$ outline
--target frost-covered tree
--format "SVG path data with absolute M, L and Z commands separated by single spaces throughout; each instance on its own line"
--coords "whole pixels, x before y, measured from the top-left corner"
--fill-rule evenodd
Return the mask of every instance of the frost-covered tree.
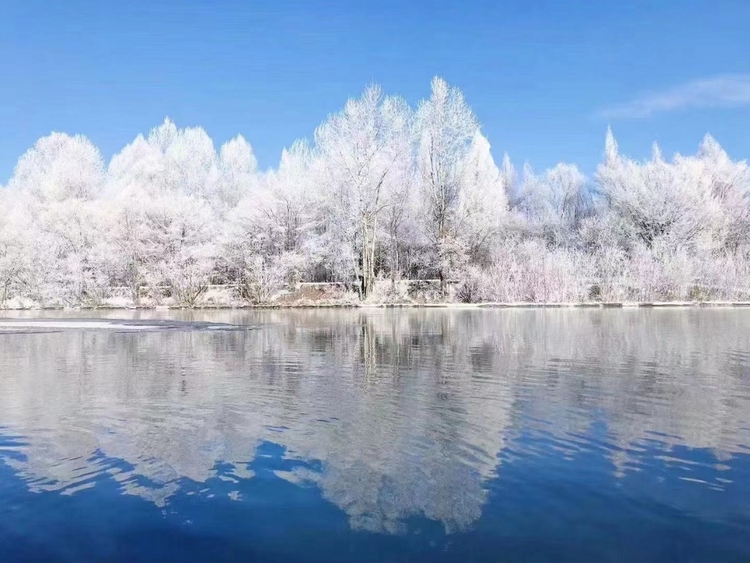
M 432 96 L 421 103 L 416 115 L 416 128 L 418 141 L 417 156 L 417 171 L 422 203 L 421 217 L 422 229 L 428 251 L 427 266 L 438 274 L 444 292 L 446 278 L 465 261 L 467 249 L 460 237 L 461 212 L 466 175 L 465 169 L 479 126 L 476 118 L 464 99 L 463 94 L 456 88 L 451 87 L 442 79 L 437 77 L 432 80 Z
M 491 153 L 489 142 L 480 132 L 476 131 L 462 167 L 462 174 L 455 217 L 458 236 L 463 242 L 468 253 L 467 258 L 477 261 L 488 261 L 491 247 L 497 243 L 500 232 L 507 218 L 508 204 L 505 179 L 495 163 Z
M 147 282 L 153 287 L 162 284 L 167 286 L 178 304 L 192 306 L 206 290 L 214 270 L 214 265 L 216 258 L 216 226 L 214 213 L 206 201 L 193 195 L 178 194 L 169 196 L 164 195 L 151 201 L 144 209 L 147 229 L 149 266 Z
M 319 165 L 309 145 L 303 141 L 298 141 L 282 152 L 278 169 L 269 173 L 266 181 L 271 198 L 266 213 L 272 225 L 273 230 L 277 238 L 275 245 L 279 252 L 296 252 L 301 250 L 312 227 L 311 205 L 313 204 L 312 191 L 319 173 L 317 169 Z
M 140 136 L 113 158 L 109 168 L 109 191 L 115 199 L 114 246 L 118 249 L 120 280 L 128 287 L 136 301 L 141 286 L 147 285 L 159 293 L 156 288 L 165 286 L 180 303 L 191 304 L 205 291 L 211 278 L 216 254 L 216 207 L 222 209 L 229 203 L 222 199 L 231 181 L 221 182 L 217 170 L 217 161 L 212 142 L 201 128 L 180 130 L 167 119 L 162 125 L 152 130 L 147 139 Z M 235 161 L 231 172 L 244 168 Z M 253 170 L 255 165 L 252 161 L 245 169 Z M 242 152 L 241 141 L 238 147 L 236 152 Z M 216 185 L 223 186 L 217 193 Z
M 97 148 L 84 137 L 55 133 L 41 139 L 21 157 L 7 186 L 0 189 L 0 307 L 27 302 L 74 306 L 100 303 L 125 289 L 131 302 L 162 300 L 193 307 L 203 299 L 210 284 L 226 284 L 251 303 L 265 302 L 301 281 L 356 282 L 361 299 L 408 299 L 402 278 L 441 279 L 441 297 L 467 301 L 488 300 L 558 301 L 563 300 L 750 299 L 750 169 L 746 161 L 733 160 L 712 137 L 706 136 L 695 154 L 665 158 L 656 143 L 648 160 L 638 161 L 621 154 L 610 129 L 607 133 L 603 160 L 591 181 L 573 164 L 560 163 L 537 175 L 527 164 L 520 178 L 507 153 L 498 167 L 489 143 L 460 91 L 435 77 L 430 96 L 413 111 L 402 98 L 387 97 L 374 85 L 317 128 L 312 145 L 300 140 L 283 151 L 277 167 L 261 173 L 251 145 L 241 135 L 229 140 L 216 152 L 214 143 L 202 128 L 180 129 L 169 119 L 123 148 L 106 166 Z M 410 286 L 414 299 L 436 298 L 431 283 Z M 390 286 L 377 281 L 390 275 Z M 447 279 L 459 281 L 448 291 Z
M 508 153 L 504 153 L 500 173 L 508 204 L 513 209 L 516 205 L 520 197 L 518 179 L 516 171 Z
M 242 135 L 238 136 L 224 144 L 220 150 L 215 179 L 208 182 L 214 190 L 209 199 L 221 216 L 238 205 L 241 199 L 246 196 L 258 187 L 259 178 L 257 167 L 257 160 L 251 146 Z
M 621 276 L 630 284 L 646 287 L 635 299 L 642 299 L 654 294 L 663 298 L 688 298 L 694 295 L 695 281 L 710 278 L 714 287 L 719 286 L 717 271 L 736 271 L 736 260 L 745 262 L 748 231 L 748 195 L 750 187 L 750 178 L 746 162 L 733 162 L 713 138 L 707 135 L 695 156 L 676 155 L 672 161 L 665 160 L 658 145 L 654 144 L 651 160 L 637 162 L 620 155 L 612 133 L 608 131 L 605 146 L 605 160 L 596 172 L 599 188 L 608 206 L 602 210 L 599 225 L 607 225 L 606 229 L 596 228 L 592 237 L 611 241 L 608 250 L 601 250 L 611 256 L 621 253 Z
M 707 134 L 702 142 L 696 155 L 687 157 L 677 155 L 674 160 L 674 167 L 678 177 L 677 182 L 691 187 L 701 195 L 695 196 L 706 205 L 701 211 L 700 218 L 704 223 L 702 230 L 704 237 L 701 243 L 705 249 L 714 252 L 736 251 L 750 243 L 750 207 L 748 206 L 750 194 L 750 169 L 746 161 L 733 162 L 714 138 Z
M 323 164 L 320 182 L 322 222 L 332 257 L 359 280 L 361 293 L 366 297 L 371 292 L 375 279 L 377 236 L 383 211 L 399 202 L 394 194 L 405 181 L 409 169 L 410 141 L 410 110 L 401 98 L 384 97 L 379 87 L 373 86 L 368 88 L 360 98 L 349 100 L 342 111 L 333 115 L 316 130 L 315 137 L 316 147 Z
M 570 243 L 581 220 L 589 214 L 591 207 L 591 196 L 584 176 L 575 165 L 560 163 L 540 176 L 535 175 L 529 164 L 525 166 L 522 191 L 518 203 L 518 208 L 523 212 L 534 235 L 553 245 L 559 245 Z
M 54 133 L 41 139 L 19 160 L 8 188 L 22 203 L 30 218 L 26 234 L 28 241 L 25 251 L 34 263 L 33 271 L 27 271 L 27 282 L 31 293 L 40 300 L 75 305 L 87 300 L 97 302 L 103 298 L 109 283 L 108 252 L 106 247 L 107 231 L 104 224 L 105 216 L 97 200 L 104 183 L 104 162 L 98 150 L 87 138 L 80 136 L 73 137 L 60 133 Z
M 90 201 L 96 197 L 103 185 L 104 164 L 100 152 L 90 141 L 81 135 L 72 136 L 55 132 L 38 140 L 33 147 L 20 158 L 8 187 L 17 190 L 43 204 L 56 201 L 64 201 L 74 199 L 82 201 Z
M 612 131 L 608 130 L 605 145 L 605 159 L 596 172 L 599 189 L 617 215 L 623 219 L 632 237 L 650 247 L 658 237 L 667 237 L 682 244 L 691 244 L 705 224 L 706 194 L 696 183 L 682 181 L 680 167 L 664 160 L 659 149 L 655 144 L 651 160 L 640 163 L 620 155 Z
M 33 277 L 36 265 L 31 251 L 37 235 L 35 229 L 30 229 L 32 218 L 25 206 L 21 204 L 16 194 L 11 190 L 0 186 L 0 307 L 5 306 L 10 299 L 26 296 L 33 283 Z
M 244 195 L 235 208 L 230 211 L 223 225 L 221 262 L 226 269 L 226 276 L 239 284 L 244 295 L 251 296 L 251 301 L 264 301 L 285 283 L 294 283 L 305 276 L 311 262 L 316 262 L 316 258 L 309 253 L 310 234 L 313 227 L 313 216 L 311 190 L 317 176 L 315 158 L 306 142 L 298 142 L 283 151 L 278 169 L 270 171 L 255 182 L 255 187 Z

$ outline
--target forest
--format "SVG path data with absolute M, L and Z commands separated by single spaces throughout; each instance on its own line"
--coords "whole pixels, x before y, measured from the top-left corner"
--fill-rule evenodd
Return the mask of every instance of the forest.
M 251 145 L 240 135 L 217 149 L 201 127 L 180 129 L 168 119 L 145 136 L 140 135 L 107 162 L 88 138 L 56 132 L 42 138 L 19 159 L 8 185 L 0 188 L 0 307 L 138 305 L 166 304 L 189 307 L 212 302 L 215 288 L 225 288 L 224 304 L 272 304 L 306 283 L 334 282 L 339 302 L 392 303 L 437 302 L 615 302 L 746 300 L 750 295 L 750 174 L 746 161 L 733 161 L 711 135 L 703 139 L 694 155 L 665 158 L 655 143 L 649 160 L 637 161 L 621 154 L 611 130 L 607 129 L 602 158 L 593 177 L 586 177 L 575 164 L 561 163 L 540 173 L 527 164 L 517 169 L 507 154 L 496 160 L 476 118 L 460 90 L 435 77 L 429 97 L 413 107 L 400 97 L 386 95 L 372 85 L 315 129 L 312 139 L 297 141 L 282 152 L 277 168 L 260 171 Z

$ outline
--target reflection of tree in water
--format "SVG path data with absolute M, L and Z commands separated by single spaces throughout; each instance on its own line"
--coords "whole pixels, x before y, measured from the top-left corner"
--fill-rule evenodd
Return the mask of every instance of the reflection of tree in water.
M 322 417 L 336 416 L 335 423 L 318 424 L 313 433 L 304 433 L 305 424 L 292 423 L 281 439 L 292 455 L 322 460 L 325 468 L 321 475 L 304 475 L 318 483 L 327 498 L 348 512 L 353 526 L 369 530 L 395 531 L 407 516 L 423 515 L 441 521 L 450 529 L 463 528 L 478 518 L 485 499 L 483 480 L 493 475 L 508 419 L 508 403 L 497 402 L 491 416 L 484 412 L 479 403 L 465 403 L 463 393 L 471 384 L 469 371 L 456 370 L 450 375 L 435 374 L 433 351 L 424 349 L 413 342 L 414 327 L 410 316 L 358 314 L 342 318 L 332 316 L 309 325 L 314 333 L 320 325 L 327 333 L 337 323 L 324 358 L 335 358 L 337 377 L 312 378 L 303 401 L 317 397 L 307 408 L 320 409 Z M 308 366 L 308 371 L 330 371 L 331 363 L 326 359 L 321 366 Z
M 217 461 L 235 468 L 225 479 L 252 477 L 247 467 L 261 441 L 283 444 L 289 457 L 321 461 L 323 470 L 286 476 L 316 482 L 326 498 L 346 511 L 354 528 L 396 533 L 410 516 L 423 516 L 442 522 L 448 531 L 466 528 L 481 515 L 488 479 L 493 478 L 505 442 L 539 425 L 571 455 L 590 446 L 587 436 L 593 420 L 605 420 L 616 471 L 638 466 L 638 443 L 657 437 L 665 449 L 678 445 L 713 449 L 725 458 L 749 440 L 746 420 L 750 399 L 746 377 L 750 315 L 742 311 L 631 311 L 543 310 L 501 311 L 308 311 L 220 312 L 211 317 L 217 321 L 258 323 L 261 329 L 248 332 L 165 332 L 134 334 L 71 332 L 5 337 L 0 352 L 0 423 L 25 436 L 20 457 L 6 458 L 32 488 L 70 491 L 91 486 L 105 473 L 120 483 L 123 492 L 140 495 L 163 506 L 178 490 L 181 477 L 202 483 L 217 475 Z M 522 442 L 513 448 L 523 454 Z

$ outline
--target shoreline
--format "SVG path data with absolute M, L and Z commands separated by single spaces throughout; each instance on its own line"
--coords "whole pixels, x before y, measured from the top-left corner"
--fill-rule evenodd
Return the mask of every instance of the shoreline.
M 750 301 L 707 301 L 703 302 L 681 301 L 666 301 L 662 302 L 566 302 L 558 303 L 528 302 L 445 303 L 357 303 L 281 304 L 249 305 L 203 305 L 192 307 L 184 307 L 171 305 L 143 306 L 134 307 L 110 305 L 96 306 L 63 307 L 59 306 L 39 307 L 0 308 L 0 315 L 4 312 L 37 311 L 154 311 L 177 310 L 274 310 L 297 309 L 441 309 L 464 310 L 489 309 L 630 309 L 645 308 L 737 308 L 750 307 Z

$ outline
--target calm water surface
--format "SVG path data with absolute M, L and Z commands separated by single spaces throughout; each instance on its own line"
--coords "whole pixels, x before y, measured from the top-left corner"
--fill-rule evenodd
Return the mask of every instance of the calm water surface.
M 499 310 L 142 312 L 109 325 L 93 317 L 126 318 L 125 312 L 60 315 L 56 322 L 30 322 L 31 316 L 0 319 L 0 561 L 689 561 L 750 561 L 750 309 L 684 310 Z

